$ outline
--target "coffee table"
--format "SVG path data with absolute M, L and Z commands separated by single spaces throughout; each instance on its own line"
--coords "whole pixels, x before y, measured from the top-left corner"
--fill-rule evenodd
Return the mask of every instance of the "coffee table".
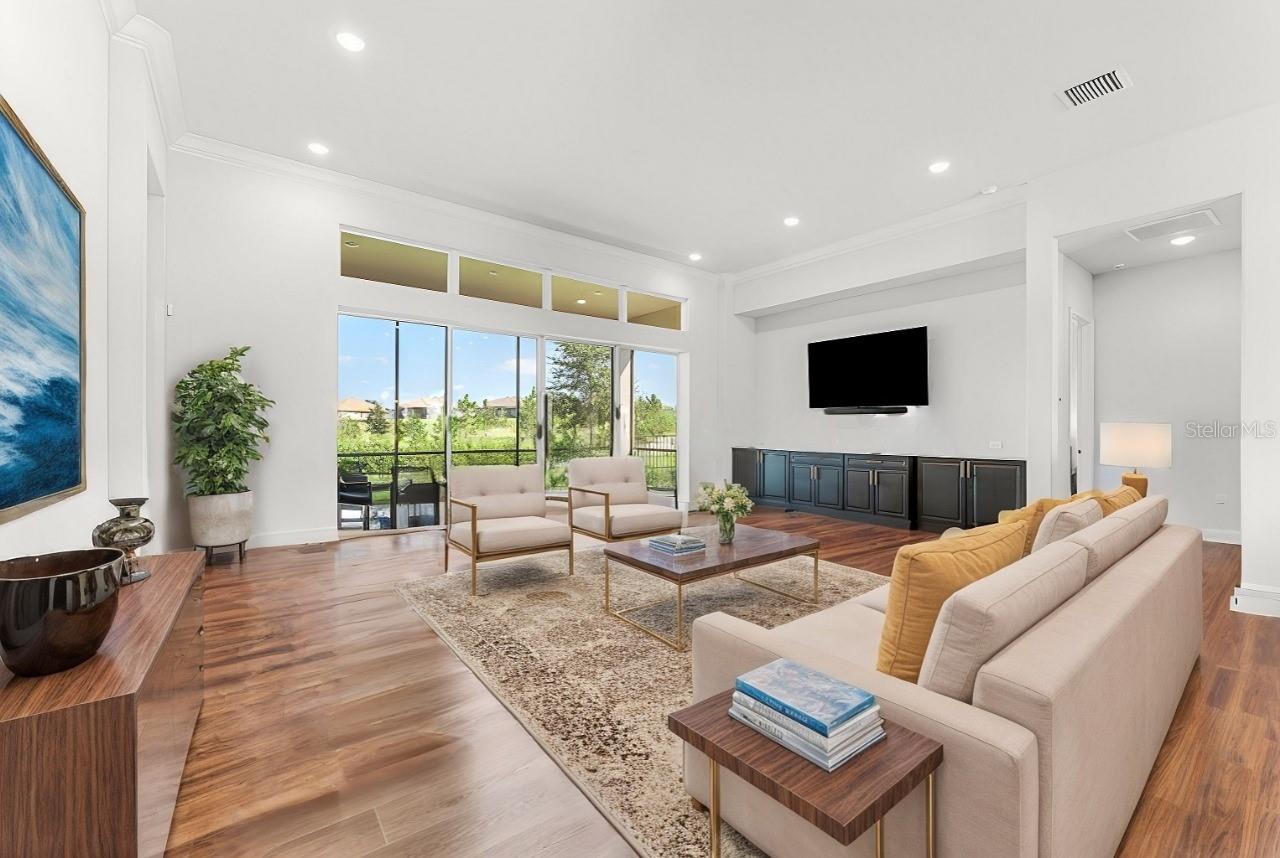
M 727 690 L 668 716 L 668 729 L 710 760 L 710 855 L 718 858 L 720 851 L 719 777 L 722 766 L 817 827 L 845 846 L 873 827 L 875 831 L 875 856 L 884 858 L 883 816 L 922 782 L 926 785 L 926 845 L 928 858 L 936 858 L 936 810 L 934 775 L 943 758 L 942 744 L 885 719 L 886 738 L 829 773 L 728 715 L 733 690 Z
M 692 554 L 674 556 L 650 547 L 647 539 L 612 543 L 604 548 L 604 609 L 606 613 L 627 623 L 679 651 L 685 651 L 683 592 L 686 585 L 730 574 L 748 584 L 803 603 L 817 603 L 819 595 L 818 541 L 810 537 L 738 524 L 734 541 L 725 545 L 718 543 L 718 527 L 685 528 L 681 533 L 701 537 L 706 543 L 706 549 Z M 611 562 L 644 572 L 673 584 L 676 588 L 674 640 L 626 615 L 660 603 L 656 602 L 615 611 L 611 606 L 610 569 Z M 742 576 L 741 571 L 799 556 L 813 556 L 812 598 L 798 596 Z

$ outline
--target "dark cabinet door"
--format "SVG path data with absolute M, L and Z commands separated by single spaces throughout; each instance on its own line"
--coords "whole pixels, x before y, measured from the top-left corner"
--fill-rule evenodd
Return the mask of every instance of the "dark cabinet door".
M 773 500 L 784 501 L 788 499 L 788 453 L 784 451 L 762 450 L 761 455 L 760 475 L 758 488 L 760 497 Z
M 815 491 L 814 466 L 806 464 L 793 464 L 790 467 L 789 489 L 790 488 L 789 500 L 794 503 L 805 504 L 813 504 L 815 500 Z
M 818 506 L 839 509 L 842 505 L 842 468 L 834 465 L 815 465 L 813 470 L 814 476 L 813 503 Z
M 874 474 L 874 513 L 880 515 L 907 518 L 909 514 L 910 490 L 910 479 L 907 471 L 885 470 L 877 470 Z
M 965 477 L 967 461 L 959 459 L 921 458 L 918 462 L 918 499 L 920 528 L 938 531 L 951 527 L 966 527 L 966 507 Z
M 759 493 L 759 480 L 761 465 L 760 451 L 754 448 L 732 448 L 732 481 L 744 487 L 749 497 L 757 497 Z
M 874 508 L 872 487 L 873 473 L 870 468 L 845 468 L 845 484 L 844 507 L 849 510 L 866 513 L 872 513 Z
M 968 527 L 996 523 L 1000 511 L 1017 509 L 1025 505 L 1025 463 L 1017 461 L 982 460 L 971 460 L 968 464 L 966 505 L 968 510 Z

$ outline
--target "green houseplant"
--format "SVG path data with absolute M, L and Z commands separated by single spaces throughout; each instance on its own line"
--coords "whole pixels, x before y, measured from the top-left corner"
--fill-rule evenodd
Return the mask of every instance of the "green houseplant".
M 265 411 L 275 403 L 241 375 L 241 360 L 250 347 L 231 347 L 226 357 L 205 361 L 194 368 L 176 385 L 172 419 L 177 448 L 174 463 L 186 472 L 188 503 L 193 543 L 205 547 L 244 544 L 251 533 L 253 494 L 244 484 L 251 462 L 262 459 L 258 447 L 268 441 Z

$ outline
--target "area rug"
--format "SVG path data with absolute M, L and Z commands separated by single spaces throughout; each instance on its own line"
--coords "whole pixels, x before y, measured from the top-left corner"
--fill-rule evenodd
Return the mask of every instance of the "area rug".
M 575 554 L 575 576 L 567 577 L 567 555 L 549 554 L 480 566 L 480 597 L 470 596 L 470 571 L 459 570 L 400 586 L 397 590 L 503 703 L 638 852 L 653 858 L 706 855 L 708 819 L 693 809 L 682 784 L 681 743 L 666 727 L 667 714 L 692 703 L 691 653 L 679 653 L 603 612 L 603 552 L 596 548 Z M 823 561 L 820 565 L 821 607 L 800 603 L 724 576 L 685 587 L 685 622 L 718 610 L 771 628 L 887 583 L 883 576 Z M 632 616 L 671 634 L 675 588 L 643 573 L 612 566 L 612 603 L 616 609 L 666 598 L 664 602 Z M 812 559 L 796 558 L 753 570 L 750 577 L 789 592 L 805 593 L 812 580 Z M 726 825 L 722 854 L 744 858 L 761 854 Z

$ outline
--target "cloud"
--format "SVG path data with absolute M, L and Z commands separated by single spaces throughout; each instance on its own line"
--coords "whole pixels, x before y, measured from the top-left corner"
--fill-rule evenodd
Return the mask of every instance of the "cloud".
M 519 370 L 521 375 L 525 375 L 532 376 L 536 374 L 537 365 L 535 358 L 521 358 L 519 362 Z M 501 364 L 500 369 L 505 372 L 514 372 L 517 368 L 517 362 L 515 358 L 509 358 Z

